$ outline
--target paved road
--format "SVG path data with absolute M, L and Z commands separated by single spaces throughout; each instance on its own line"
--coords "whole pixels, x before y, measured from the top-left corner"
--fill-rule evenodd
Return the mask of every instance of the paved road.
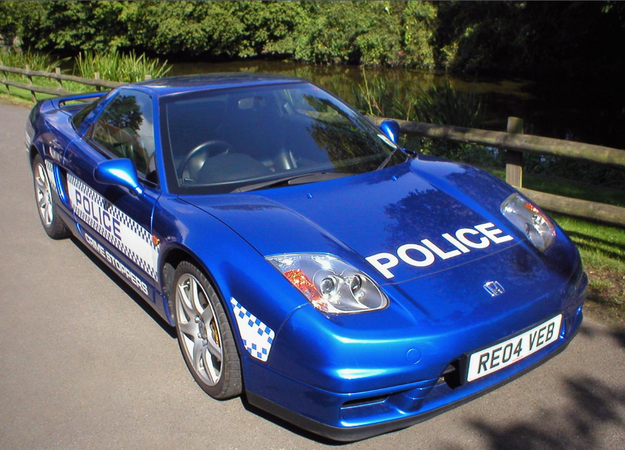
M 100 268 L 74 240 L 50 241 L 40 226 L 33 198 L 30 172 L 23 147 L 24 125 L 29 110 L 0 103 L 0 242 L 2 246 L 0 266 L 0 448 L 5 449 L 318 449 L 330 446 L 247 408 L 239 398 L 220 403 L 204 395 L 188 373 L 170 330 L 126 290 L 115 275 Z M 343 446 L 350 449 L 410 448 L 421 449 L 622 449 L 625 438 L 625 335 L 614 333 L 587 319 L 578 337 L 563 354 L 507 386 L 427 422 L 400 431 Z

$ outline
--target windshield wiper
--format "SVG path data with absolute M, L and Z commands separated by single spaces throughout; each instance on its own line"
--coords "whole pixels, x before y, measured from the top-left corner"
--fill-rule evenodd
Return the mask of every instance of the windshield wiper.
M 415 157 L 418 153 L 418 152 L 404 148 L 400 148 L 398 147 L 388 156 L 386 158 L 380 165 L 376 170 L 380 170 L 384 168 L 399 149 L 400 150 L 406 155 L 406 161 L 410 159 Z
M 232 191 L 233 193 L 240 192 L 246 192 L 266 188 L 283 186 L 305 184 L 340 178 L 351 175 L 351 174 L 331 172 L 316 172 L 314 173 L 309 173 L 297 175 L 275 179 L 253 184 L 242 186 Z
M 395 154 L 399 149 L 399 147 L 396 147 L 385 159 L 377 168 L 376 170 L 380 170 L 384 168 Z

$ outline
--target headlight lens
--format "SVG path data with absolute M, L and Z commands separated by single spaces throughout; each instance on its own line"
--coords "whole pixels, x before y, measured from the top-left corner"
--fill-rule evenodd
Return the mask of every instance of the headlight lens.
M 541 252 L 545 252 L 554 242 L 556 235 L 556 231 L 554 223 L 541 211 L 533 204 L 519 194 L 515 193 L 508 197 L 501 205 L 501 211 L 504 216 L 526 235 L 532 244 Z
M 304 295 L 315 308 L 323 312 L 335 314 L 354 313 L 384 309 L 388 304 L 388 298 L 368 276 L 352 266 L 329 254 L 284 254 L 265 257 L 269 262 L 280 271 L 285 278 Z

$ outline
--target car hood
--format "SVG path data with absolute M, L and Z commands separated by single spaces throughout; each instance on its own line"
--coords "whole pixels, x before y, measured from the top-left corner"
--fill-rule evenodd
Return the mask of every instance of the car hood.
M 322 182 L 243 193 L 208 196 L 186 196 L 185 200 L 221 220 L 265 256 L 285 253 L 318 252 L 335 254 L 363 270 L 381 284 L 394 284 L 453 268 L 504 250 L 521 242 L 521 238 L 499 211 L 500 204 L 513 191 L 498 179 L 471 167 L 422 156 L 410 162 L 379 171 Z M 468 241 L 476 245 L 465 245 Z

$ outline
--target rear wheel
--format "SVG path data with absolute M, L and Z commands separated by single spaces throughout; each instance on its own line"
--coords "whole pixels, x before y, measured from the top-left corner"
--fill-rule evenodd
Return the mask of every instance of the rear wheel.
M 34 159 L 32 164 L 34 187 L 35 195 L 39 216 L 44 229 L 51 239 L 60 239 L 68 237 L 70 233 L 62 220 L 56 213 L 56 206 L 54 202 L 54 193 L 51 186 L 46 169 L 41 157 L 38 153 Z
M 232 332 L 224 309 L 215 290 L 204 274 L 191 263 L 184 261 L 179 264 L 175 272 L 173 290 L 176 328 L 179 344 L 186 363 L 194 378 L 201 388 L 212 397 L 218 399 L 226 399 L 239 395 L 242 391 L 241 367 Z

